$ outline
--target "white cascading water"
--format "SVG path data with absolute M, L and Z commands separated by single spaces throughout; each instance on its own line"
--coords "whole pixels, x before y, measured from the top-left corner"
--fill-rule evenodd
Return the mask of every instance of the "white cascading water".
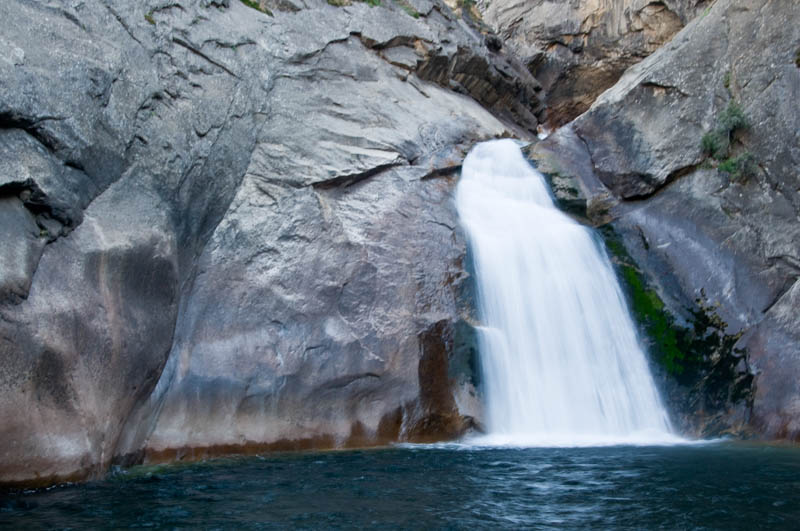
M 643 444 L 677 442 L 661 402 L 609 260 L 588 229 L 570 219 L 554 206 L 543 177 L 527 163 L 514 140 L 499 140 L 478 144 L 465 159 L 456 199 L 460 219 L 467 232 L 477 277 L 479 314 L 484 325 L 479 330 L 489 434 L 481 443 L 542 446 L 573 446 L 615 444 Z

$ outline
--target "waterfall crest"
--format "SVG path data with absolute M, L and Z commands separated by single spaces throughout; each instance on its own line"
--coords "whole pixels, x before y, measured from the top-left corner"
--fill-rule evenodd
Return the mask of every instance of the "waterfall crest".
M 466 156 L 456 199 L 460 219 L 467 233 L 477 278 L 479 315 L 483 325 L 479 329 L 481 359 L 487 411 L 488 444 L 564 446 L 632 443 L 637 444 L 677 442 L 660 399 L 608 257 L 587 229 L 560 212 L 554 205 L 542 176 L 528 164 L 513 140 L 499 140 L 479 144 Z

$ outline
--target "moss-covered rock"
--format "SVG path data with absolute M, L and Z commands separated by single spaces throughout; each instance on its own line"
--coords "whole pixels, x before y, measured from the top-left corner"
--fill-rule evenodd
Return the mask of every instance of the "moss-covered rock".
M 726 434 L 747 435 L 742 427 L 724 418 L 731 409 L 742 408 L 749 410 L 752 406 L 754 387 L 754 376 L 749 365 L 746 351 L 735 347 L 742 333 L 727 333 L 728 325 L 717 313 L 715 307 L 706 300 L 704 292 L 686 311 L 691 318 L 687 320 L 673 314 L 662 299 L 657 290 L 628 253 L 621 238 L 609 224 L 599 229 L 627 296 L 630 309 L 640 335 L 650 355 L 653 367 L 678 427 L 684 431 L 703 436 L 716 436 Z

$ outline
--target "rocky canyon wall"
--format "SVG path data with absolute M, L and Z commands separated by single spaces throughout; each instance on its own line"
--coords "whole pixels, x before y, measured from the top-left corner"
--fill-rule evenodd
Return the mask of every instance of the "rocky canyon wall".
M 474 142 L 501 135 L 531 140 L 541 122 L 562 127 L 528 153 L 549 176 L 562 206 L 603 231 L 629 294 L 677 425 L 686 433 L 800 439 L 800 222 L 800 114 L 796 110 L 800 87 L 800 6 L 780 0 L 525 2 L 494 0 L 477 6 L 500 37 L 486 34 L 463 13 L 431 0 L 385 0 L 381 6 L 338 0 L 267 0 L 257 10 L 239 0 L 56 1 L 6 0 L 0 8 L 0 243 L 0 484 L 35 485 L 100 476 L 114 463 L 129 464 L 235 452 L 372 445 L 400 440 L 429 441 L 451 438 L 481 424 L 468 263 L 452 199 L 460 161 Z
M 705 0 L 515 0 L 480 0 L 477 5 L 486 23 L 496 29 L 506 44 L 527 66 L 544 88 L 548 110 L 547 124 L 551 127 L 560 126 L 586 111 L 599 94 L 613 85 L 627 68 L 645 58 L 666 42 L 697 14 L 702 12 L 711 3 Z
M 98 476 L 114 462 L 125 464 L 220 452 L 378 444 L 396 440 L 435 440 L 454 437 L 481 420 L 470 367 L 469 293 L 465 288 L 464 243 L 451 202 L 454 174 L 466 148 L 479 139 L 536 130 L 541 109 L 535 79 L 512 59 L 485 48 L 482 36 L 444 5 L 426 0 L 372 7 L 363 3 L 335 7 L 323 1 L 271 4 L 262 12 L 238 0 L 40 2 L 11 0 L 0 5 L 0 228 L 3 248 L 0 275 L 0 482 L 35 485 Z
M 800 288 L 800 113 L 796 110 L 800 88 L 800 32 L 794 21 L 800 20 L 800 5 L 792 2 L 718 0 L 656 52 L 628 70 L 618 82 L 596 100 L 588 111 L 531 150 L 540 167 L 551 174 L 565 205 L 588 207 L 581 214 L 604 229 L 612 243 L 623 244 L 616 256 L 632 294 L 632 304 L 651 340 L 650 346 L 677 422 L 684 430 L 702 435 L 734 434 L 796 440 L 800 437 L 800 319 L 798 295 Z

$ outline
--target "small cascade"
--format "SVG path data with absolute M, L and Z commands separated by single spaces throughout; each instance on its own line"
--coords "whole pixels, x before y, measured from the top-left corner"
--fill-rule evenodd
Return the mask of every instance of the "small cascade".
M 677 442 L 658 394 L 609 259 L 588 228 L 577 223 L 555 208 L 543 177 L 527 163 L 514 140 L 496 140 L 477 145 L 465 159 L 456 199 L 460 219 L 467 233 L 477 278 L 479 314 L 483 325 L 480 329 L 480 347 L 487 408 L 488 434 L 482 443 L 543 446 L 573 446 L 615 444 L 641 444 Z

